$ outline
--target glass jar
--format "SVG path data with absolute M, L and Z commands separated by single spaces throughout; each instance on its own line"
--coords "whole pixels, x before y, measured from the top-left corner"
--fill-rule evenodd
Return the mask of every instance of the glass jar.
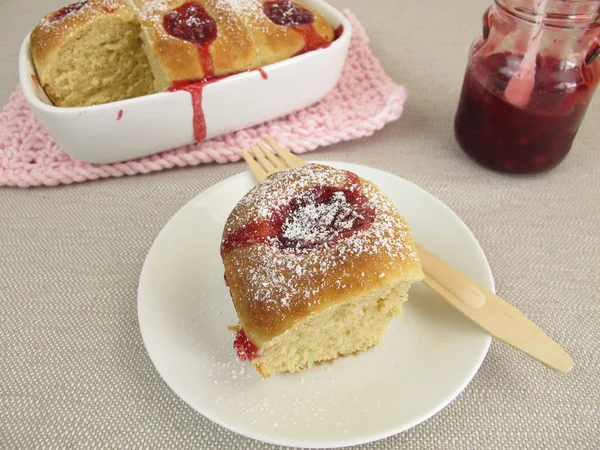
M 495 0 L 494 4 L 483 15 L 483 34 L 472 44 L 455 121 L 455 136 L 462 149 L 476 161 L 494 170 L 516 173 L 535 173 L 552 169 L 562 161 L 569 151 L 600 78 L 600 58 L 596 58 L 600 51 L 600 0 Z

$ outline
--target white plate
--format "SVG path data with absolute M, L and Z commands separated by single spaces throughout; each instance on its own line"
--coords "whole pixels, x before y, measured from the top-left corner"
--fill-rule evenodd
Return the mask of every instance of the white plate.
M 245 172 L 218 183 L 193 199 L 172 218 L 156 239 L 143 266 L 138 293 L 138 310 L 141 333 L 150 357 L 163 379 L 190 406 L 209 419 L 244 436 L 279 445 L 310 447 L 335 447 L 359 444 L 387 437 L 413 427 L 442 409 L 462 391 L 478 370 L 488 350 L 491 338 L 453 310 L 421 283 L 413 287 L 403 315 L 392 322 L 382 344 L 357 356 L 342 358 L 302 373 L 275 376 L 265 381 L 248 363 L 239 362 L 232 347 L 234 333 L 226 328 L 237 323 L 235 311 L 224 283 L 219 248 L 223 225 L 232 208 L 255 183 L 250 173 Z M 333 166 L 352 171 L 377 183 L 396 204 L 411 226 L 415 239 L 487 287 L 493 289 L 493 278 L 483 252 L 467 226 L 446 206 L 430 194 L 410 182 L 383 171 L 354 164 L 326 162 Z

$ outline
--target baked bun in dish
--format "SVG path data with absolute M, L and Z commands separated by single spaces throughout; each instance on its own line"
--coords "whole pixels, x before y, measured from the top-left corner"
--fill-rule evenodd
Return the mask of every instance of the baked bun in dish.
M 186 85 L 259 68 L 297 55 L 328 46 L 334 39 L 335 32 L 325 18 L 315 11 L 296 0 L 82 0 L 45 15 L 30 35 L 31 54 L 39 82 L 55 106 L 76 107 L 106 103 L 164 91 Z
M 225 224 L 221 245 L 225 276 L 238 317 L 240 327 L 233 346 L 241 360 L 249 360 L 265 379 L 277 373 L 294 372 L 310 368 L 313 364 L 365 350 L 379 343 L 391 319 L 400 314 L 411 284 L 422 279 L 423 274 L 408 225 L 392 203 L 376 185 L 350 172 L 316 164 L 308 164 L 271 175 L 246 194 L 232 211 Z

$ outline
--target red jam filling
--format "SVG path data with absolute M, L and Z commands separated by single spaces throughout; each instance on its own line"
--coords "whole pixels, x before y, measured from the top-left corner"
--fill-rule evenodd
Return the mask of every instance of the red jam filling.
M 548 170 L 559 164 L 569 151 L 585 112 L 596 82 L 594 74 L 585 72 L 586 67 L 568 66 L 561 60 L 551 57 L 537 57 L 535 83 L 528 105 L 524 108 L 513 105 L 504 98 L 504 92 L 512 76 L 516 72 L 523 57 L 507 53 L 498 53 L 477 61 L 467 70 L 455 122 L 455 132 L 457 140 L 465 152 L 481 164 L 496 170 L 519 173 L 530 173 Z
M 340 24 L 334 31 L 334 40 L 336 40 L 343 34 L 344 28 L 342 24 Z
M 222 255 L 234 249 L 248 246 L 260 243 L 270 243 L 276 235 L 277 231 L 271 220 L 263 220 L 256 222 L 252 222 L 235 230 L 225 236 L 221 244 L 221 253 Z
M 217 25 L 215 21 L 207 12 L 202 5 L 194 2 L 188 2 L 166 13 L 163 19 L 163 26 L 166 32 L 172 36 L 191 43 L 198 47 L 200 62 L 203 68 L 205 78 L 214 76 L 214 69 L 212 61 L 209 51 L 209 46 L 217 38 Z
M 314 14 L 310 11 L 296 4 L 289 0 L 282 0 L 278 1 L 271 1 L 264 3 L 263 8 L 264 12 L 271 21 L 277 25 L 290 27 L 293 26 L 311 24 L 314 22 L 315 18 Z
M 252 360 L 260 356 L 258 347 L 250 341 L 243 329 L 240 329 L 236 334 L 233 346 L 236 351 L 238 356 L 241 361 Z
M 79 10 L 83 8 L 88 2 L 88 0 L 82 0 L 82 1 L 68 5 L 60 9 L 53 14 L 50 18 L 50 22 L 54 22 L 60 20 L 71 13 Z
M 270 218 L 264 220 L 252 222 L 235 230 L 224 237 L 221 246 L 221 255 L 231 250 L 259 243 L 274 245 L 283 250 L 299 251 L 319 248 L 346 238 L 358 231 L 368 228 L 375 221 L 375 212 L 365 195 L 361 191 L 358 177 L 348 172 L 347 182 L 344 188 L 328 186 L 318 186 L 308 190 L 272 212 Z
M 320 186 L 308 191 L 306 195 L 293 199 L 289 204 L 282 208 L 272 216 L 277 230 L 276 238 L 282 248 L 299 250 L 317 248 L 327 244 L 332 244 L 349 236 L 359 230 L 367 228 L 374 220 L 374 210 L 369 206 L 365 196 L 352 190 L 336 188 L 328 186 Z
M 188 2 L 166 13 L 163 19 L 163 25 L 166 31 L 172 36 L 197 45 L 202 45 L 214 41 L 217 35 L 217 26 L 214 20 L 200 4 L 193 2 Z
M 192 98 L 194 139 L 199 142 L 206 138 L 206 124 L 202 106 L 202 95 L 204 86 L 220 79 L 215 77 L 213 62 L 209 50 L 210 46 L 217 36 L 217 24 L 200 3 L 188 2 L 168 12 L 163 16 L 163 26 L 166 32 L 174 37 L 193 44 L 198 48 L 199 61 L 203 70 L 204 78 L 195 80 L 184 80 L 174 82 L 172 88 L 168 91 L 183 90 L 189 92 Z
M 263 4 L 263 10 L 266 16 L 274 23 L 280 26 L 291 27 L 303 36 L 305 44 L 299 54 L 320 48 L 324 48 L 330 45 L 327 39 L 317 33 L 313 25 L 315 18 L 314 14 L 309 10 L 289 0 L 278 0 L 276 1 L 268 1 Z

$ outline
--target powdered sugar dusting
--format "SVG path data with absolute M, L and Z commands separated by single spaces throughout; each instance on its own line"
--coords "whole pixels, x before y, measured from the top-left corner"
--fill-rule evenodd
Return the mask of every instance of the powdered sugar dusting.
M 285 311 L 308 313 L 340 289 L 355 289 L 387 279 L 380 274 L 400 273 L 403 267 L 417 259 L 416 252 L 410 240 L 408 227 L 391 202 L 375 185 L 363 181 L 361 185 L 352 185 L 349 189 L 360 189 L 375 212 L 374 222 L 368 227 L 359 229 L 340 240 L 333 242 L 328 241 L 330 230 L 326 225 L 337 221 L 340 228 L 349 230 L 358 216 L 355 208 L 347 202 L 342 192 L 336 194 L 328 205 L 305 205 L 289 217 L 289 226 L 283 226 L 284 234 L 291 238 L 323 241 L 321 246 L 293 251 L 282 250 L 274 241 L 234 250 L 225 255 L 228 282 L 242 286 L 242 298 L 237 300 L 247 303 L 247 308 L 264 329 L 279 330 L 287 319 Z M 314 164 L 310 164 L 272 175 L 258 185 L 240 201 L 229 217 L 224 230 L 225 235 L 250 222 L 268 219 L 275 210 L 315 186 L 347 187 L 347 172 Z
M 245 196 L 241 199 L 229 218 L 226 227 L 235 228 L 243 222 L 256 221 L 270 217 L 272 211 L 289 202 L 314 186 L 329 186 L 344 187 L 346 180 L 346 172 L 331 168 L 314 164 L 310 164 L 305 166 L 293 168 L 270 176 L 255 187 Z
M 127 0 L 81 0 L 49 13 L 42 18 L 34 30 L 33 34 L 38 34 L 42 35 L 34 41 L 39 48 L 43 48 L 52 43 L 57 39 L 66 40 L 81 32 L 80 27 L 82 23 L 91 22 L 95 17 L 110 14 L 114 14 L 123 8 L 130 6 Z
M 351 230 L 356 220 L 364 217 L 360 213 L 356 211 L 348 201 L 342 191 L 338 191 L 333 194 L 331 202 L 327 203 L 314 204 L 314 203 L 302 206 L 291 214 L 286 220 L 283 227 L 283 238 L 296 241 L 299 240 L 311 242 L 321 242 L 329 240 L 341 230 L 346 231 Z
M 203 21 L 197 17 L 190 17 L 186 19 L 186 25 L 190 26 L 191 27 L 199 27 L 203 25 Z
M 252 22 L 254 24 L 265 18 L 262 9 L 262 3 L 258 0 L 218 0 L 202 5 L 208 11 L 211 16 L 219 25 L 219 29 L 218 38 L 222 38 L 227 39 L 231 32 L 235 32 L 239 35 L 238 26 L 240 21 L 246 25 Z M 171 10 L 173 5 L 167 0 L 150 0 L 145 2 L 139 2 L 138 9 L 138 16 L 143 23 L 156 27 L 160 26 L 164 14 Z M 193 26 L 194 23 L 187 24 Z
M 229 55 L 225 60 L 220 57 L 213 61 L 216 69 L 215 75 L 222 75 L 233 72 L 255 68 L 262 66 L 261 49 L 265 44 L 263 35 L 273 35 L 273 26 L 263 12 L 261 0 L 215 0 L 210 2 L 203 2 L 202 7 L 206 13 L 216 25 L 216 36 L 209 46 L 211 57 L 218 55 Z M 145 2 L 138 0 L 133 0 L 139 2 L 139 9 L 137 13 L 144 32 L 148 37 L 151 46 L 156 49 L 160 48 L 161 43 L 168 42 L 172 45 L 181 36 L 174 36 L 163 28 L 163 20 L 177 4 L 170 3 L 166 0 L 152 0 Z M 184 40 L 177 51 L 169 51 L 169 58 L 189 67 L 194 66 L 194 61 L 190 60 L 189 46 L 195 44 Z M 200 20 L 195 19 L 186 21 L 186 26 L 190 33 L 197 33 L 203 26 Z M 203 71 L 190 78 L 204 78 L 207 74 Z M 255 55 L 250 57 L 250 51 Z M 190 7 L 195 7 L 192 2 Z M 172 49 L 178 47 L 168 47 Z
M 216 0 L 213 13 L 218 22 L 221 24 L 221 31 L 219 35 L 225 45 L 229 46 L 232 40 L 239 40 L 242 35 L 240 30 L 237 24 L 240 23 L 246 30 L 261 31 L 268 34 L 268 28 L 267 19 L 263 12 L 261 0 Z M 255 65 L 258 65 L 260 58 L 260 45 L 250 45 L 256 56 Z M 228 19 L 235 16 L 235 21 Z M 252 39 L 250 33 L 247 38 Z M 243 33 L 244 37 L 247 34 Z
M 135 7 L 138 18 L 143 23 L 156 25 L 162 23 L 162 15 L 168 10 L 167 5 L 167 0 L 149 0 L 149 1 L 141 3 L 134 1 L 132 3 Z
M 218 11 L 232 10 L 238 17 L 242 17 L 246 19 L 254 19 L 263 17 L 262 4 L 259 0 L 217 0 L 215 4 L 215 9 Z

